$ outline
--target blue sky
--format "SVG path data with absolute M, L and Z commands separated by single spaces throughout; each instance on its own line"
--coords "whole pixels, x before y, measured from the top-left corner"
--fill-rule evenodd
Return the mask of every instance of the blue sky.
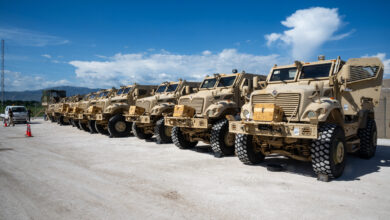
M 340 55 L 345 60 L 352 57 L 379 56 L 384 62 L 386 67 L 390 67 L 390 46 L 388 38 L 390 34 L 390 1 L 243 1 L 78 1 L 22 1 L 0 0 L 0 37 L 6 40 L 6 90 L 19 90 L 45 88 L 50 86 L 67 85 L 94 87 L 112 87 L 135 82 L 149 84 L 182 78 L 192 80 L 200 80 L 204 75 L 216 72 L 230 72 L 232 68 L 266 75 L 273 64 L 286 64 L 298 59 L 308 61 L 315 60 L 318 54 L 325 54 L 327 58 L 335 58 Z M 386 77 L 390 78 L 390 70 L 385 69 Z

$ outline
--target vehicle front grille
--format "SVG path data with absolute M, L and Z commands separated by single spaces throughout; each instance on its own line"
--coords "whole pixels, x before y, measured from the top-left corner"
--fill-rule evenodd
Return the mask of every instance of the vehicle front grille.
M 253 95 L 252 99 L 252 103 L 254 104 L 267 103 L 272 103 L 282 108 L 286 117 L 291 117 L 293 114 L 295 110 L 296 112 L 294 119 L 296 117 L 299 110 L 300 96 L 300 94 L 294 93 L 280 93 L 275 97 L 274 97 L 270 94 L 263 94 Z
M 195 109 L 196 114 L 201 114 L 203 109 L 203 102 L 204 102 L 203 98 L 195 98 L 191 100 L 188 98 L 187 98 L 180 99 L 179 104 L 180 105 L 184 105 L 189 106 Z
M 145 109 L 145 112 L 149 112 L 150 108 L 150 102 L 148 101 L 137 101 L 136 104 L 136 106 L 141 107 Z

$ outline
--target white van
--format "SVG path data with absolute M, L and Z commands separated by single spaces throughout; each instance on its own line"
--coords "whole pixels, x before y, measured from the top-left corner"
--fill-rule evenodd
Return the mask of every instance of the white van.
M 28 119 L 28 114 L 27 110 L 25 106 L 6 106 L 5 110 L 4 119 L 7 120 L 8 120 L 8 112 L 11 107 L 13 114 L 13 120 L 16 124 L 16 122 L 20 122 L 27 123 Z

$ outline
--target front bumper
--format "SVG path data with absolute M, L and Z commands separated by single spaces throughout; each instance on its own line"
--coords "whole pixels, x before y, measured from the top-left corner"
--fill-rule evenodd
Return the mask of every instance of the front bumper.
M 318 125 L 314 124 L 293 123 L 279 122 L 268 122 L 246 121 L 229 121 L 229 132 L 238 134 L 242 134 L 258 136 L 283 137 L 289 138 L 310 139 L 316 139 L 318 135 Z
M 151 116 L 137 115 L 125 115 L 126 121 L 131 122 L 133 122 L 145 124 L 149 124 L 153 121 L 152 120 Z
M 208 122 L 208 119 L 200 118 L 181 117 L 165 117 L 165 121 L 164 121 L 166 126 L 184 127 L 189 128 L 201 128 L 206 129 L 210 126 Z

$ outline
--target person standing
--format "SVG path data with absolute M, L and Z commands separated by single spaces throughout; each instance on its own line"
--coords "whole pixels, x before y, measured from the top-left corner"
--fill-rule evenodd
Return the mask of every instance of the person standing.
M 13 118 L 13 113 L 12 108 L 9 108 L 8 113 L 9 123 L 9 125 L 10 127 L 12 123 L 12 126 L 15 126 Z
M 31 122 L 31 116 L 32 112 L 29 108 L 27 113 L 28 115 L 28 121 Z

